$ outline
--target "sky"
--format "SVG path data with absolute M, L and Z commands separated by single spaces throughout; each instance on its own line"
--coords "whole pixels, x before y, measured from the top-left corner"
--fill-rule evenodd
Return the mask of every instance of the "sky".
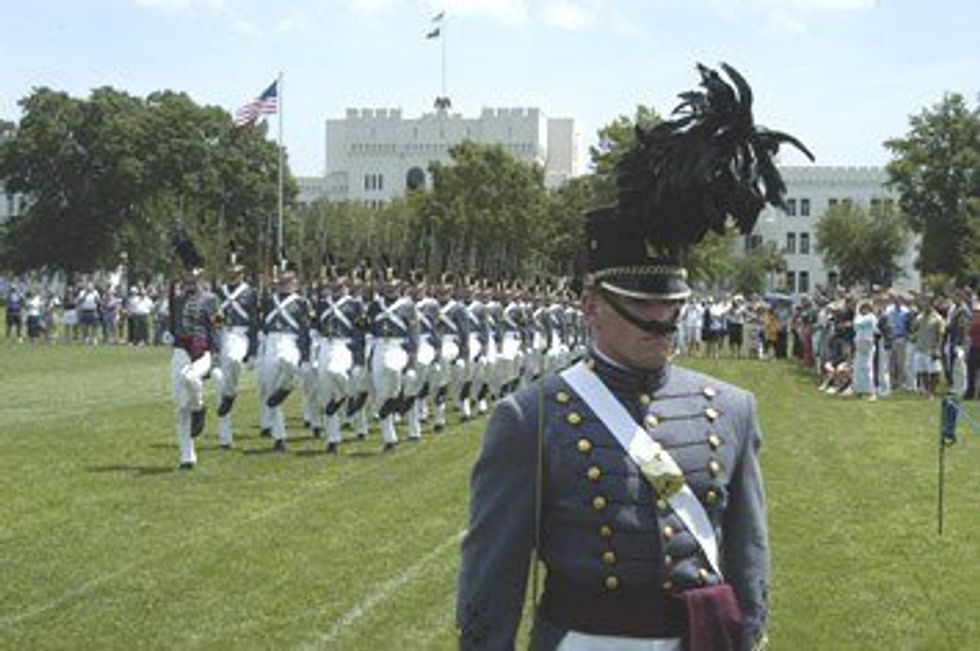
M 891 158 L 882 141 L 908 133 L 910 116 L 936 104 L 947 92 L 960 92 L 975 106 L 980 88 L 980 2 L 971 0 L 392 0 L 0 0 L 0 119 L 19 120 L 19 100 L 42 85 L 85 98 L 94 87 L 110 86 L 141 97 L 161 88 L 187 92 L 197 103 L 219 105 L 231 112 L 283 74 L 283 139 L 294 175 L 323 175 L 325 162 L 325 119 L 343 117 L 346 108 L 402 108 L 404 118 L 428 113 L 441 90 L 441 42 L 424 38 L 436 14 L 444 11 L 447 89 L 454 111 L 475 118 L 483 107 L 538 107 L 549 117 L 574 117 L 583 164 L 599 128 L 644 103 L 667 115 L 677 104 L 676 94 L 697 86 L 696 63 L 728 63 L 740 71 L 754 88 L 756 123 L 795 134 L 815 153 L 819 165 L 884 165 Z M 784 149 L 782 164 L 803 164 L 804 158 Z

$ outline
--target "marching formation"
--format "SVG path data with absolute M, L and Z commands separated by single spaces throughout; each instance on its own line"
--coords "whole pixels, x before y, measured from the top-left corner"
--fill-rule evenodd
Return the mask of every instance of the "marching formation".
M 394 450 L 401 439 L 419 441 L 430 417 L 435 434 L 447 427 L 447 410 L 456 409 L 462 421 L 488 412 L 490 403 L 549 372 L 565 367 L 581 357 L 587 348 L 586 326 L 574 292 L 560 284 L 528 287 L 514 281 L 491 281 L 448 273 L 433 282 L 417 271 L 400 278 L 392 269 L 324 267 L 321 277 L 302 291 L 299 276 L 284 264 L 277 269 L 272 289 L 261 291 L 247 282 L 243 267 L 232 260 L 226 280 L 212 291 L 195 270 L 171 286 L 172 378 L 181 469 L 192 469 L 196 463 L 194 440 L 205 428 L 204 381 L 210 377 L 216 390 L 219 444 L 227 450 L 234 442 L 233 416 L 242 373 L 253 367 L 257 375 L 260 427 L 275 451 L 285 451 L 288 437 L 284 407 L 294 393 L 301 395 L 303 419 L 316 438 L 323 438 L 325 453 L 337 453 L 345 423 L 352 428 L 358 440 L 367 439 L 371 423 L 378 422 L 384 452 Z

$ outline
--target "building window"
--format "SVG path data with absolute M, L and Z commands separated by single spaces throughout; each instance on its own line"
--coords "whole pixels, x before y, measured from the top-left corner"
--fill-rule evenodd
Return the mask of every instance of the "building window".
M 366 174 L 364 177 L 364 190 L 367 191 L 371 189 L 370 182 L 371 184 L 371 175 Z
M 746 253 L 757 249 L 762 246 L 763 240 L 762 236 L 757 234 L 753 234 L 746 237 L 746 245 L 745 243 Z
M 796 234 L 792 232 L 788 232 L 786 236 L 785 252 L 789 254 L 796 254 Z
M 838 272 L 834 271 L 830 271 L 828 274 L 828 286 L 832 288 L 837 287 L 838 283 Z
M 795 198 L 791 198 L 786 200 L 787 206 L 787 216 L 797 216 L 797 203 Z
M 842 201 L 843 205 L 848 207 L 852 205 L 852 200 L 849 198 L 844 198 Z
M 796 272 L 792 271 L 786 271 L 786 289 L 790 292 L 794 292 L 796 284 Z
M 384 179 L 382 174 L 378 174 L 377 177 L 377 187 L 376 189 L 380 191 L 383 190 L 384 186 Z
M 804 217 L 810 216 L 810 199 L 806 198 L 802 198 L 800 201 L 800 215 Z
M 799 253 L 805 255 L 809 255 L 810 251 L 810 235 L 807 231 L 800 234 L 799 245 Z
M 809 273 L 806 271 L 800 271 L 798 281 L 798 289 L 799 293 L 809 293 Z
M 837 206 L 838 202 L 839 201 L 835 198 L 830 198 L 828 201 L 828 208 L 833 208 Z

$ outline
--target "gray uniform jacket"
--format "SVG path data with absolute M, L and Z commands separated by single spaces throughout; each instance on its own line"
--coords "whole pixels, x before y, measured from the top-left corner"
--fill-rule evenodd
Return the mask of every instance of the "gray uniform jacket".
M 552 585 L 575 586 L 570 592 L 587 600 L 578 612 L 622 611 L 616 599 L 626 595 L 643 607 L 666 606 L 658 615 L 669 629 L 682 635 L 686 625 L 678 594 L 689 588 L 719 582 L 694 539 L 666 501 L 658 496 L 620 445 L 589 408 L 559 376 L 552 375 L 497 403 L 484 434 L 482 449 L 472 473 L 469 529 L 463 541 L 457 605 L 457 623 L 461 649 L 512 649 L 522 613 L 535 537 L 535 483 L 538 472 L 539 403 L 543 405 L 542 499 L 539 556 L 548 572 L 544 594 L 537 607 L 531 649 L 554 649 L 568 630 L 595 632 L 557 615 Z M 669 365 L 660 372 L 643 375 L 620 369 L 593 355 L 588 363 L 632 415 L 675 459 L 710 517 L 718 538 L 722 573 L 733 588 L 744 613 L 746 648 L 762 633 L 767 613 L 768 549 L 764 494 L 756 455 L 761 442 L 754 397 L 745 391 L 700 373 Z

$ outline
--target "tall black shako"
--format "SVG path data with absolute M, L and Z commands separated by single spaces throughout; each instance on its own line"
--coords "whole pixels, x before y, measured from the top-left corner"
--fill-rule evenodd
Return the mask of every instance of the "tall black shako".
M 663 258 L 682 263 L 688 247 L 702 239 L 710 229 L 722 234 L 730 217 L 743 235 L 751 232 L 763 207 L 767 203 L 785 210 L 785 185 L 772 159 L 782 143 L 790 143 L 813 161 L 814 157 L 802 143 L 790 135 L 755 125 L 752 114 L 752 92 L 747 82 L 734 68 L 722 62 L 721 67 L 733 83 L 733 88 L 714 70 L 698 63 L 703 90 L 693 90 L 679 94 L 682 102 L 671 114 L 677 118 L 647 127 L 636 125 L 636 143 L 623 156 L 617 164 L 618 210 L 616 214 L 628 232 L 657 248 Z

